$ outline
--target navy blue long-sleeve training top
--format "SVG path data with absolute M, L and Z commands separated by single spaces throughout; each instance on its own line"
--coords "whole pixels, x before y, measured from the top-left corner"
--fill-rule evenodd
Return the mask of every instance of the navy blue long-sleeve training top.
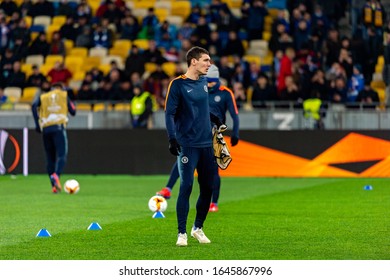
M 197 80 L 190 79 L 184 75 L 181 75 L 171 81 L 168 87 L 165 104 L 165 113 L 166 127 L 169 139 L 176 139 L 181 146 L 188 147 L 210 147 L 212 144 L 212 135 L 210 119 L 210 115 L 208 91 L 206 78 L 202 76 Z

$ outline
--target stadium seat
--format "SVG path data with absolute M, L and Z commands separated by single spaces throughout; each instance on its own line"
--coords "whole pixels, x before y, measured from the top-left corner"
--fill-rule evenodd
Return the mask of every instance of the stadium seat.
M 377 65 L 384 65 L 385 63 L 384 57 L 385 56 L 381 55 L 379 57 L 378 55 Z
M 84 57 L 77 56 L 71 55 L 69 55 L 65 57 L 65 67 L 73 74 L 81 70 L 82 66 L 84 62 Z
M 149 40 L 147 39 L 137 39 L 133 41 L 133 45 L 137 45 L 137 47 L 141 50 L 147 50 L 149 47 Z
M 94 47 L 89 50 L 89 56 L 94 57 L 92 56 L 97 56 L 102 58 L 106 56 L 108 54 L 108 50 L 106 48 Z
M 47 75 L 52 68 L 53 70 L 53 65 L 45 64 L 44 64 L 40 66 L 40 71 L 43 75 Z
M 95 105 L 94 103 L 93 110 L 95 112 L 109 111 L 111 108 L 112 107 L 108 106 L 104 103 L 96 103 Z
M 137 18 L 139 23 L 142 23 L 143 18 L 147 15 L 148 11 L 148 9 L 144 8 L 138 8 L 134 10 L 134 14 L 135 14 Z
M 109 51 L 108 55 L 117 55 L 121 56 L 124 60 L 126 59 L 130 51 L 131 47 L 131 40 L 121 39 L 114 41 L 113 46 Z
M 64 57 L 61 55 L 47 55 L 45 60 L 45 64 L 47 65 L 51 65 L 52 66 L 58 61 L 62 62 L 64 61 Z
M 267 65 L 271 66 L 273 63 L 274 58 L 272 54 L 273 53 L 268 52 L 268 54 L 264 57 L 262 58 L 261 63 L 263 65 Z
M 147 9 L 151 7 L 155 7 L 154 6 L 156 2 L 156 0 L 135 0 L 137 1 L 133 1 L 134 5 L 134 9 L 136 10 L 137 9 Z
M 165 8 L 156 8 L 155 11 L 155 13 L 159 21 L 160 22 L 164 22 L 162 21 L 166 20 L 167 16 L 170 15 L 170 10 L 168 10 Z
M 269 23 L 265 22 L 264 27 L 264 31 L 272 33 L 272 23 Z
M 103 64 L 110 64 L 111 62 L 111 61 L 115 60 L 117 63 L 119 68 L 122 69 L 124 68 L 124 61 L 121 56 L 115 55 L 109 55 L 105 57 L 104 57 L 102 61 Z
M 66 23 L 66 19 L 67 19 L 65 15 L 57 15 L 53 17 L 52 20 L 52 24 L 59 25 L 61 26 Z
M 189 1 L 175 1 L 174 5 L 172 7 L 171 11 L 171 15 L 176 15 L 180 16 L 184 19 L 186 19 L 189 15 L 191 11 L 191 2 Z
M 261 49 L 253 48 L 249 48 L 246 53 L 248 54 L 246 55 L 250 55 L 259 56 L 263 58 L 263 57 L 267 56 L 268 52 L 269 51 Z
M 22 89 L 18 87 L 6 87 L 3 92 L 5 96 L 7 96 L 12 103 L 17 103 L 20 99 L 22 95 Z
M 224 2 L 227 4 L 230 9 L 237 9 L 241 8 L 242 4 L 243 1 L 239 0 L 225 0 Z
M 156 1 L 154 7 L 157 9 L 163 9 L 167 10 L 167 11 L 169 15 L 172 7 L 172 2 L 170 1 Z
M 242 17 L 242 13 L 240 8 L 232 8 L 231 11 L 233 15 L 237 18 L 241 18 Z
M 71 49 L 69 55 L 76 56 L 84 57 L 88 56 L 88 49 L 84 47 L 75 47 Z
M 125 4 L 126 7 L 133 11 L 135 7 L 134 2 L 132 1 L 126 1 Z
M 32 103 L 35 97 L 40 90 L 38 87 L 27 87 L 23 89 L 23 92 L 21 97 L 19 101 L 19 102 Z
M 92 108 L 91 104 L 87 103 L 79 103 L 79 101 L 76 105 L 76 109 L 79 111 L 91 111 L 92 109 Z
M 173 15 L 168 15 L 166 18 L 166 19 L 171 25 L 175 25 L 178 29 L 179 28 L 182 26 L 184 20 L 181 16 Z
M 31 36 L 31 40 L 30 41 L 32 42 L 38 37 L 39 33 L 39 32 L 32 31 L 30 28 Z
M 247 40 L 242 39 L 242 44 L 243 46 L 245 51 L 247 51 L 248 47 L 249 44 Z
M 268 15 L 266 17 L 265 15 L 264 21 L 266 25 L 268 24 L 272 25 L 272 24 L 274 20 L 274 18 L 272 16 Z
M 250 104 L 251 104 L 252 100 L 253 93 L 253 89 L 252 86 L 250 86 L 247 91 L 246 93 L 247 99 L 247 103 Z
M 24 16 L 24 19 L 28 28 L 32 26 L 32 21 L 33 21 L 31 16 L 26 16 L 28 15 Z
M 41 25 L 45 27 L 45 29 L 51 24 L 52 18 L 49 16 L 39 15 L 41 16 L 35 16 L 33 19 L 33 20 L 32 24 L 35 25 Z
M 379 88 L 384 89 L 386 88 L 386 84 L 382 81 L 371 81 L 371 84 L 370 84 L 372 88 L 376 89 Z
M 111 68 L 110 64 L 100 64 L 98 68 L 102 71 L 104 75 L 107 75 L 111 69 Z
M 128 50 L 132 49 L 131 48 L 132 43 L 131 40 L 125 39 L 118 39 L 116 40 L 115 40 L 113 44 L 113 48 L 120 48 Z
M 64 42 L 65 47 L 66 51 L 66 54 L 69 55 L 72 48 L 73 48 L 74 44 L 74 42 L 73 41 L 69 39 L 65 39 Z
M 268 50 L 268 41 L 264 40 L 260 40 L 261 39 L 257 40 L 252 40 L 249 42 L 249 46 L 250 50 L 252 48 Z
M 82 84 L 82 81 L 78 80 L 73 80 L 72 78 L 69 82 L 68 86 L 76 93 L 77 93 L 80 88 Z
M 96 57 L 92 56 L 93 57 L 85 57 L 84 59 L 84 63 L 82 65 L 81 70 L 84 71 L 88 71 L 92 69 L 94 67 L 98 67 L 101 63 L 101 57 L 95 56 Z
M 43 64 L 45 59 L 43 55 L 28 55 L 26 58 L 25 63 L 35 65 L 33 64 L 40 66 Z
M 376 64 L 375 69 L 375 73 L 382 73 L 384 68 L 384 67 L 383 63 L 382 65 L 380 64 Z
M 61 26 L 60 25 L 56 25 L 53 24 L 49 25 L 46 29 L 46 34 L 48 42 L 51 42 L 52 41 L 52 37 L 53 33 L 60 30 Z
M 33 71 L 32 68 L 33 64 L 25 63 L 21 65 L 21 71 L 24 72 L 27 78 L 31 75 Z
M 117 111 L 121 111 L 130 112 L 130 103 L 117 103 L 119 104 L 115 104 L 114 110 Z
M 271 36 L 271 32 L 267 31 L 264 31 L 263 34 L 263 39 L 267 41 L 270 41 Z
M 242 58 L 245 58 L 243 59 L 250 63 L 254 62 L 255 63 L 259 66 L 261 65 L 261 60 L 260 56 L 252 55 L 246 55 Z
M 96 15 L 96 13 L 101 4 L 100 1 L 90 0 L 88 0 L 88 4 L 90 7 L 92 11 L 92 15 Z
M 81 70 L 75 72 L 71 72 L 73 73 L 72 80 L 77 81 L 83 81 L 85 77 L 86 73 L 85 71 L 79 71 Z
M 172 77 L 175 76 L 176 70 L 176 64 L 173 62 L 166 62 L 162 64 L 162 68 L 165 73 L 169 75 L 168 76 Z
M 276 18 L 278 16 L 279 10 L 280 9 L 274 8 L 269 8 L 268 11 L 269 15 L 273 17 L 274 18 Z
M 119 56 L 124 60 L 126 59 L 129 53 L 129 50 L 128 50 L 121 48 L 113 48 L 109 49 L 109 55 L 112 56 L 112 55 Z
M 372 78 L 373 81 L 383 81 L 383 73 L 373 73 Z
M 145 71 L 149 73 L 150 73 L 154 72 L 157 68 L 157 65 L 156 64 L 151 62 L 146 62 L 144 66 L 145 66 Z
M 376 90 L 378 94 L 379 100 L 381 103 L 385 103 L 387 101 L 386 98 L 386 93 L 385 89 L 381 88 L 374 88 L 375 92 Z

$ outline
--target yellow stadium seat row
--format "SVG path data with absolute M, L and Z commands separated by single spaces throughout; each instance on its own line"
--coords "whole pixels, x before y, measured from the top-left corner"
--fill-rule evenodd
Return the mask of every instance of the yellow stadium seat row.
M 112 106 L 105 103 L 94 103 L 96 104 L 81 102 L 77 102 L 76 105 L 76 109 L 79 111 L 91 111 L 95 112 L 110 111 L 130 111 L 130 103 L 118 103 Z
M 172 62 L 166 62 L 161 65 L 163 71 L 166 72 L 167 75 L 171 77 L 175 76 L 177 68 L 176 65 L 176 63 Z M 145 71 L 149 73 L 155 72 L 157 68 L 157 64 L 149 62 L 147 63 L 145 63 Z
M 19 100 L 19 102 L 32 103 L 36 95 L 40 92 L 40 88 L 36 87 L 27 87 L 23 89 L 23 92 L 21 97 Z

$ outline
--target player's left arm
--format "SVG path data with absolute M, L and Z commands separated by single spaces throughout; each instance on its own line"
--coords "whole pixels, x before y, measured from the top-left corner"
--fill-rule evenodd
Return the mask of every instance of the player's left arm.
M 228 93 L 227 102 L 227 107 L 230 115 L 233 121 L 233 124 L 231 142 L 232 146 L 238 145 L 237 144 L 239 140 L 239 117 L 237 105 L 234 97 L 234 93 L 228 88 L 224 86 L 224 90 Z
M 40 133 L 41 131 L 41 129 L 39 123 L 39 116 L 38 112 L 40 105 L 41 107 L 41 102 L 40 95 L 37 95 L 34 100 L 31 107 L 34 120 L 35 126 L 35 130 Z
M 71 100 L 68 96 L 67 100 L 67 104 L 69 113 L 73 116 L 77 115 L 76 114 L 76 107 L 73 101 L 71 101 Z

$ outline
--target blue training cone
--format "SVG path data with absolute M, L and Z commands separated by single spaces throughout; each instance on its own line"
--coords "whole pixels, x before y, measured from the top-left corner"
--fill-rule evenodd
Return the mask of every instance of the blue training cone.
M 88 230 L 102 230 L 101 226 L 96 222 L 93 222 L 93 224 L 92 222 L 88 228 Z
M 374 188 L 370 185 L 366 185 L 365 187 L 364 185 L 364 190 L 371 190 Z
M 42 229 L 37 233 L 36 237 L 51 237 L 51 235 L 47 230 L 43 228 L 44 229 Z
M 153 218 L 165 218 L 164 214 L 160 211 L 158 211 L 154 213 Z

